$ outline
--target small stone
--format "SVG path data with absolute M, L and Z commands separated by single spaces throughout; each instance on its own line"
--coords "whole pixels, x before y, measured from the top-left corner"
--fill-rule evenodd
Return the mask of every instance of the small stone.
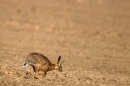
M 11 75 L 14 73 L 11 71 L 9 72 L 7 73 Z
M 90 84 L 94 81 L 89 77 L 88 76 L 85 80 L 85 82 L 88 84 Z

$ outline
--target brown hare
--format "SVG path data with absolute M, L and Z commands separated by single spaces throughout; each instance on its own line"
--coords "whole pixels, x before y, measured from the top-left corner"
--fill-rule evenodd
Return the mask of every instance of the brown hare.
M 51 62 L 47 57 L 39 53 L 33 52 L 35 53 L 30 53 L 26 58 L 25 62 L 24 67 L 29 66 L 29 65 L 33 67 L 34 73 L 34 78 L 37 79 L 43 79 L 46 75 L 48 71 L 55 70 L 59 70 L 57 71 L 62 72 L 62 67 L 60 63 L 61 57 L 60 55 L 57 62 L 57 63 L 54 64 L 52 63 Z M 43 71 L 44 73 L 42 77 L 40 77 L 38 73 L 39 71 Z

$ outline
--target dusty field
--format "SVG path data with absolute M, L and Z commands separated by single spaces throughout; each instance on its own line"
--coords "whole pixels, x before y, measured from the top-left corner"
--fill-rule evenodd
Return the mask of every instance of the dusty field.
M 130 0 L 0 0 L 0 86 L 130 86 Z M 33 79 L 33 71 L 31 67 L 23 68 L 23 66 L 26 55 L 32 52 L 38 52 L 43 54 L 47 56 L 53 62 L 55 62 L 60 54 L 62 57 L 63 72 L 59 73 L 58 71 L 54 71 L 48 72 L 47 76 L 42 80 Z

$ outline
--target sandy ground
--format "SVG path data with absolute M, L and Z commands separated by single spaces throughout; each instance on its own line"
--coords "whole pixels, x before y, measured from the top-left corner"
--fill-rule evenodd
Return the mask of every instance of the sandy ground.
M 130 0 L 0 0 L 0 86 L 130 86 Z M 63 72 L 53 71 L 48 72 L 47 76 L 43 80 L 33 79 L 33 71 L 31 67 L 23 68 L 24 61 L 26 56 L 32 52 L 38 52 L 43 54 L 49 58 L 53 62 L 55 62 L 60 54 L 62 56 L 62 60 Z

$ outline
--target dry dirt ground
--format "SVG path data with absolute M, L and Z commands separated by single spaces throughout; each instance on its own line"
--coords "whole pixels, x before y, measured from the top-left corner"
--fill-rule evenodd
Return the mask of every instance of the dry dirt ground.
M 130 0 L 0 0 L 0 86 L 130 86 Z M 33 71 L 31 67 L 23 68 L 24 61 L 26 56 L 32 52 L 38 52 L 43 54 L 49 58 L 53 62 L 55 62 L 60 54 L 62 57 L 63 72 L 53 71 L 48 72 L 47 76 L 43 80 L 33 79 Z

